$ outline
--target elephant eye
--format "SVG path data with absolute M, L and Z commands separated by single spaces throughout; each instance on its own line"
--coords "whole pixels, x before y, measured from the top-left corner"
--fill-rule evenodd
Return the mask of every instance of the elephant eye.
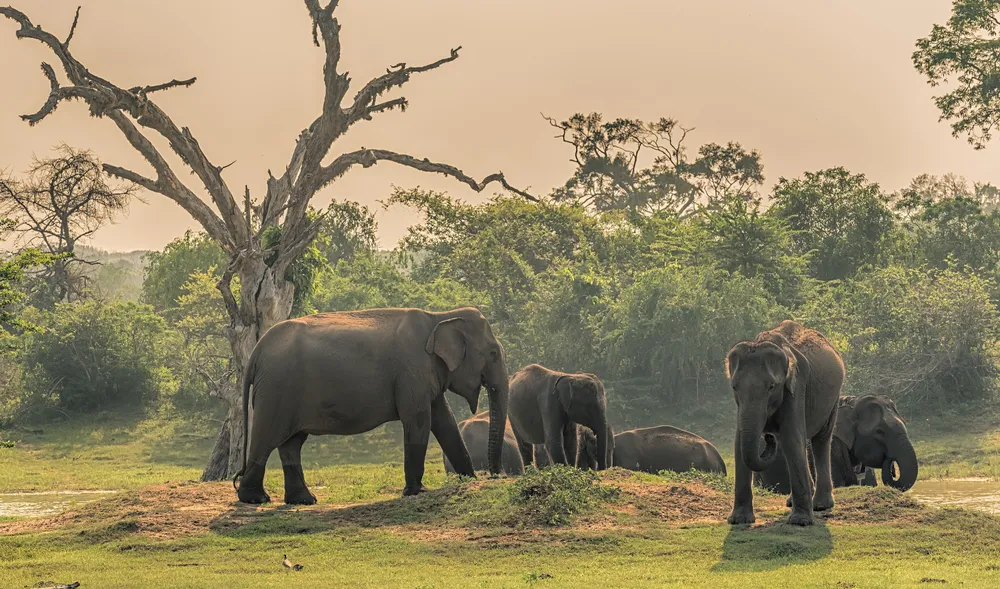
M 772 391 L 774 389 L 775 385 L 775 383 L 770 383 L 768 387 L 768 391 Z

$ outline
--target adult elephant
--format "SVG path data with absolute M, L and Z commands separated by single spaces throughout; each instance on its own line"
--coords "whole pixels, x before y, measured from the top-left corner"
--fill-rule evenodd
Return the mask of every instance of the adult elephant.
M 488 412 L 484 411 L 469 418 L 459 423 L 458 427 L 471 458 L 473 467 L 477 471 L 486 470 L 488 466 L 488 444 L 490 425 Z M 505 429 L 501 458 L 503 472 L 508 475 L 515 476 L 523 474 L 524 466 L 514 434 L 508 422 Z M 449 473 L 457 472 L 445 454 L 443 458 L 445 471 Z
M 693 469 L 712 473 L 727 474 L 725 463 L 717 449 L 712 443 L 697 435 L 682 429 L 667 425 L 639 428 L 619 433 L 615 436 L 613 465 L 630 470 L 655 474 L 664 470 L 683 472 Z
M 754 523 L 752 487 L 752 471 L 766 471 L 775 461 L 780 443 L 790 480 L 792 511 L 787 522 L 797 525 L 812 525 L 814 512 L 833 508 L 831 465 L 831 445 L 837 414 L 837 405 L 845 373 L 842 358 L 824 336 L 795 322 L 786 320 L 773 330 L 761 332 L 755 340 L 740 342 L 733 347 L 725 359 L 726 371 L 733 389 L 738 411 L 735 451 L 736 472 L 734 506 L 728 521 L 732 524 Z M 815 486 L 808 466 L 806 442 L 813 446 L 816 464 Z
M 311 504 L 316 500 L 305 484 L 299 453 L 307 436 L 325 434 L 351 435 L 365 432 L 387 422 L 399 420 L 403 424 L 405 485 L 403 495 L 421 493 L 425 454 L 431 432 L 459 474 L 474 476 L 473 464 L 444 393 L 447 389 L 465 398 L 475 414 L 482 385 L 489 390 L 489 437 L 487 454 L 490 471 L 495 474 L 501 471 L 501 451 L 507 410 L 508 384 L 505 354 L 485 317 L 474 307 L 438 313 L 412 309 L 380 309 L 312 315 L 277 323 L 258 341 L 246 368 L 244 395 L 245 420 L 244 467 L 234 479 L 242 477 L 237 496 L 243 503 L 261 503 L 271 500 L 263 488 L 264 467 L 271 452 L 277 447 L 283 465 L 286 503 Z
M 556 464 L 574 465 L 578 450 L 579 424 L 589 428 L 597 435 L 598 470 L 606 469 L 613 449 L 613 438 L 608 433 L 606 393 L 602 382 L 596 375 L 585 373 L 572 374 L 554 371 L 537 364 L 531 364 L 518 371 L 510 381 L 510 422 L 519 445 L 523 461 L 528 465 L 534 457 L 533 445 L 544 445 L 549 461 Z
M 881 469 L 883 483 L 902 491 L 908 490 L 916 481 L 918 474 L 918 461 L 904 422 L 892 400 L 885 396 L 878 395 L 842 396 L 838 404 L 838 414 L 831 451 L 832 478 L 835 487 L 859 485 L 875 486 L 873 468 Z M 782 493 L 789 492 L 788 477 L 783 465 L 776 463 L 766 470 L 755 475 L 758 484 Z

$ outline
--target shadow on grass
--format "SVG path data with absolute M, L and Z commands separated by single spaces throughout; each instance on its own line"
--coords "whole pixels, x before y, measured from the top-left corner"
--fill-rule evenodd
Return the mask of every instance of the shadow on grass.
M 737 526 L 731 527 L 724 541 L 720 560 L 712 568 L 712 572 L 747 572 L 772 570 L 783 566 L 808 563 L 827 557 L 832 552 L 833 544 L 831 535 L 824 521 L 818 515 L 814 526 L 802 527 L 786 524 L 784 518 L 775 522 L 755 527 Z
M 429 527 L 444 523 L 449 511 L 447 507 L 451 499 L 462 492 L 456 486 L 427 491 L 415 497 L 406 497 L 333 509 L 313 509 L 283 504 L 273 509 L 260 511 L 242 506 L 235 511 L 224 514 L 211 522 L 210 529 L 217 534 L 234 537 L 255 537 L 273 535 L 320 533 L 342 528 L 363 528 L 372 529 L 410 524 L 418 524 Z

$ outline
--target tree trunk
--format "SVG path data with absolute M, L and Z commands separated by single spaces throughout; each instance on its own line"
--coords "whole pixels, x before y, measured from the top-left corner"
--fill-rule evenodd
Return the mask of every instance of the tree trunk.
M 202 476 L 203 481 L 228 480 L 243 468 L 244 421 L 242 392 L 246 365 L 259 338 L 274 324 L 290 317 L 294 292 L 294 286 L 282 277 L 277 277 L 272 268 L 265 265 L 258 254 L 253 261 L 244 261 L 240 270 L 240 305 L 234 317 L 234 309 L 230 306 L 231 325 L 227 333 L 231 346 L 236 377 L 236 386 L 225 387 L 219 394 L 229 405 L 228 414 Z M 224 297 L 231 296 L 228 283 L 220 282 L 220 288 Z

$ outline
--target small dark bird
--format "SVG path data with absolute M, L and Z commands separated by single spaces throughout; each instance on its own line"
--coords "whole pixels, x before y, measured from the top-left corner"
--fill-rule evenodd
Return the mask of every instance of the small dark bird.
M 283 560 L 282 564 L 285 568 L 290 570 L 299 571 L 303 569 L 303 565 L 299 564 L 294 564 L 288 559 L 287 554 L 283 556 Z

